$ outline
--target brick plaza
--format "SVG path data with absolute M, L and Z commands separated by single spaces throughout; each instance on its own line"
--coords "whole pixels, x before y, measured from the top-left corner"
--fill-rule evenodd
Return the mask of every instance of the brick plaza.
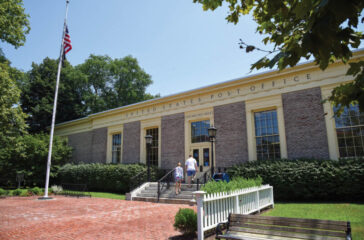
M 12 240 L 19 239 L 25 240 L 30 239 L 111 239 L 167 239 L 181 234 L 173 228 L 174 218 L 179 208 L 190 207 L 186 205 L 164 204 L 95 198 L 74 198 L 58 196 L 54 200 L 40 201 L 35 197 L 12 197 L 4 199 L 0 199 L 0 239 Z

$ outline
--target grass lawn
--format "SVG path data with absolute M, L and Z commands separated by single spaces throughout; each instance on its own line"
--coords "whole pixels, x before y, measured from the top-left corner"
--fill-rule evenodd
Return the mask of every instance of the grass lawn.
M 100 192 L 90 192 L 92 197 L 105 198 L 114 199 L 125 200 L 125 195 L 121 194 L 112 193 Z
M 352 238 L 355 240 L 364 239 L 364 204 L 328 203 L 277 203 L 273 209 L 266 212 L 261 215 L 268 216 L 288 217 L 301 218 L 317 219 L 328 220 L 333 220 L 350 221 L 352 228 Z
M 114 193 L 100 192 L 90 192 L 90 193 L 92 197 L 103 198 L 114 199 L 125 200 L 125 195 L 121 194 Z M 20 196 L 27 196 L 27 190 L 29 189 L 21 189 L 21 193 Z M 10 190 L 9 192 L 9 196 L 13 196 L 13 191 L 15 190 Z M 39 195 L 43 195 L 45 193 L 43 193 Z M 44 191 L 44 189 L 41 190 Z M 49 192 L 50 194 L 50 189 Z

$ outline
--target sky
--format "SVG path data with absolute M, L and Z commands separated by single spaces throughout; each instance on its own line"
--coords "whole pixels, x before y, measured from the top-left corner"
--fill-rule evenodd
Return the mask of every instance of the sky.
M 250 16 L 242 16 L 237 26 L 225 20 L 229 9 L 225 6 L 221 7 L 214 11 L 203 11 L 202 6 L 189 0 L 70 0 L 68 16 L 68 27 L 73 49 L 67 54 L 68 61 L 74 66 L 83 63 L 91 54 L 102 55 L 108 55 L 113 58 L 122 58 L 128 55 L 135 57 L 143 69 L 152 76 L 153 84 L 147 88 L 147 92 L 164 96 L 246 76 L 257 72 L 250 72 L 250 65 L 265 55 L 258 52 L 248 54 L 240 49 L 238 44 L 240 38 L 246 42 L 267 49 L 261 42 L 262 36 L 255 32 L 257 26 Z M 41 63 L 45 57 L 58 58 L 61 42 L 63 24 L 65 13 L 66 0 L 23 0 L 26 13 L 30 15 L 30 22 L 31 30 L 27 37 L 25 45 L 17 49 L 5 43 L 0 45 L 6 57 L 12 62 L 12 66 L 28 72 L 31 68 L 32 62 Z

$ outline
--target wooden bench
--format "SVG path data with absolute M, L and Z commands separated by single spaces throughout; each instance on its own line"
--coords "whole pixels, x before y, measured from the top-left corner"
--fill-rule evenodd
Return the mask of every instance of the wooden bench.
M 350 222 L 325 220 L 291 218 L 250 215 L 234 214 L 230 214 L 227 223 L 227 230 L 224 235 L 221 230 L 222 224 L 219 224 L 216 229 L 216 238 L 219 239 L 252 240 L 275 239 L 280 239 L 284 240 L 293 239 L 332 240 L 337 240 L 342 239 L 351 240 L 351 231 Z

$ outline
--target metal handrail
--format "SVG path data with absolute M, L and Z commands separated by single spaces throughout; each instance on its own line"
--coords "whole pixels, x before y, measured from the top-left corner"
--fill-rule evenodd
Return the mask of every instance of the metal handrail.
M 197 189 L 197 192 L 200 188 L 200 185 L 205 185 L 208 181 L 212 179 L 210 168 L 206 171 L 205 172 L 202 176 L 199 176 L 201 177 L 197 179 L 196 191 Z
M 166 177 L 171 177 L 171 176 L 175 170 L 176 169 L 173 169 L 171 170 L 160 179 L 158 180 L 157 191 L 157 197 L 158 203 L 160 198 L 161 192 L 162 191 L 165 184 L 167 184 L 166 190 L 167 189 L 169 189 L 170 185 L 170 179 Z
M 144 183 L 142 179 L 141 181 L 141 177 L 144 176 L 145 173 L 146 175 L 147 169 L 143 170 L 145 171 L 142 171 L 136 175 L 130 178 L 129 191 L 131 191 L 137 187 Z M 146 178 L 145 179 L 146 181 Z

